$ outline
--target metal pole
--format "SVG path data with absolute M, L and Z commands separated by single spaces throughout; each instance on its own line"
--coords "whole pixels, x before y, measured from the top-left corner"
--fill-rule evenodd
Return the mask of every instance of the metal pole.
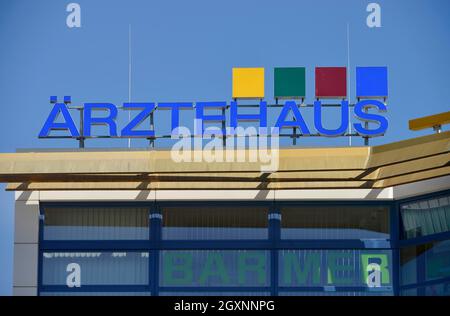
M 222 136 L 223 146 L 225 149 L 226 145 L 226 124 L 225 119 L 226 111 L 226 107 L 223 107 L 222 110 L 222 117 L 223 115 L 222 124 Z
M 347 21 L 347 86 L 348 94 L 347 99 L 350 100 L 351 96 L 350 71 L 351 71 L 350 62 L 350 35 L 349 24 Z M 349 122 L 348 129 L 348 134 L 350 135 L 352 134 L 351 117 L 350 110 L 348 114 L 348 118 Z M 353 137 L 349 136 L 349 146 L 352 146 L 352 138 Z
M 150 114 L 150 129 L 153 130 L 154 130 L 154 112 L 153 110 Z M 154 138 L 150 138 L 150 147 L 153 148 L 154 148 L 155 139 Z
M 433 125 L 433 130 L 437 133 L 441 133 L 442 131 L 442 126 L 440 125 L 435 125 L 434 127 Z
M 364 144 L 365 146 L 369 146 L 369 138 L 370 137 L 366 136 L 364 138 Z M 364 124 L 366 130 L 368 130 L 368 126 L 369 124 L 366 120 Z M 367 113 L 368 113 L 368 107 L 365 107 L 364 112 Z M 359 103 L 359 100 L 358 101 Z
M 79 148 L 85 148 L 85 144 L 84 139 L 85 141 L 84 134 L 84 108 L 82 105 L 79 109 L 80 115 L 80 131 L 79 144 Z
M 293 128 L 293 138 L 292 142 L 294 146 L 297 144 L 297 134 L 296 129 L 297 129 L 295 125 Z M 293 117 L 293 121 L 295 122 L 296 121 L 295 114 Z
M 130 104 L 131 100 L 131 87 L 132 73 L 132 69 L 131 50 L 131 24 L 129 24 L 128 41 L 128 101 Z M 132 121 L 131 120 L 131 111 L 129 111 L 128 114 L 128 122 Z M 128 138 L 128 148 L 132 147 L 131 146 L 131 138 Z

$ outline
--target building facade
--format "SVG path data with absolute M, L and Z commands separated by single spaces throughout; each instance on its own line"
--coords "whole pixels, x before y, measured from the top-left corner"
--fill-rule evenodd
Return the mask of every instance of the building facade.
M 15 195 L 14 295 L 339 295 L 352 296 L 375 295 L 450 295 L 450 131 L 436 134 L 375 147 L 325 148 L 288 148 L 280 150 L 280 169 L 276 172 L 261 173 L 258 163 L 174 163 L 168 151 L 82 151 L 24 152 L 0 155 L 0 178 Z

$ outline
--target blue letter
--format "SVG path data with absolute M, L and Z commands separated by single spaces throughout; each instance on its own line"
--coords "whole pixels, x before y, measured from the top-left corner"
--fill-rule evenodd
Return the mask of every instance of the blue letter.
M 201 126 L 199 126 L 197 131 L 195 131 L 196 135 L 203 135 L 204 133 L 204 122 L 207 121 L 212 122 L 219 121 L 221 122 L 225 120 L 225 115 L 206 115 L 202 112 L 204 112 L 204 108 L 217 108 L 222 109 L 226 107 L 226 102 L 197 102 L 196 105 L 196 120 L 201 120 Z M 226 135 L 225 134 L 226 131 L 222 130 L 222 135 Z
M 314 121 L 315 127 L 319 134 L 326 136 L 330 136 L 333 137 L 343 135 L 346 131 L 348 127 L 349 119 L 348 121 L 349 110 L 348 101 L 341 101 L 341 124 L 339 128 L 334 130 L 325 129 L 322 124 L 321 101 L 314 101 Z
M 108 136 L 117 136 L 117 130 L 116 126 L 115 119 L 117 115 L 117 108 L 113 104 L 107 103 L 86 103 L 84 109 L 84 126 L 83 130 L 84 132 L 84 136 L 88 137 L 91 136 L 91 125 L 108 125 L 110 131 Z M 109 116 L 102 118 L 92 118 L 92 110 L 109 110 Z
M 275 125 L 276 128 L 277 126 L 280 130 L 285 127 L 299 127 L 302 132 L 302 134 L 307 135 L 311 134 L 310 133 L 305 122 L 304 121 L 298 108 L 295 102 L 293 101 L 286 101 L 284 106 L 283 107 L 278 119 Z M 295 121 L 287 121 L 285 120 L 288 114 L 291 109 L 293 113 L 295 118 Z
M 237 102 L 233 101 L 231 102 L 230 117 L 230 127 L 236 128 L 238 125 L 238 121 L 241 120 L 246 122 L 257 121 L 259 120 L 260 124 L 258 125 L 262 128 L 267 128 L 267 102 L 265 101 L 261 101 L 260 104 L 260 114 L 238 114 L 238 107 Z
M 138 130 L 134 131 L 133 129 L 141 124 L 151 113 L 155 107 L 155 103 L 124 103 L 123 108 L 131 110 L 141 109 L 142 111 L 122 129 L 121 134 L 122 137 L 154 137 L 155 135 L 154 130 Z
M 179 113 L 180 109 L 192 109 L 193 105 L 192 103 L 188 102 L 182 102 L 178 103 L 158 103 L 158 108 L 159 108 L 163 109 L 168 108 L 172 109 L 172 114 L 171 118 L 172 126 L 171 131 L 173 131 L 177 128 L 179 127 Z
M 364 112 L 365 108 L 369 108 L 373 107 L 377 108 L 381 112 L 386 112 L 387 108 L 386 108 L 385 104 L 377 100 L 366 100 L 358 102 L 355 106 L 354 111 L 355 116 L 359 119 L 364 122 L 371 122 L 378 123 L 379 127 L 373 130 L 365 129 L 362 124 L 358 123 L 353 124 L 355 129 L 360 135 L 365 136 L 373 137 L 383 135 L 386 131 L 388 127 L 388 122 L 386 118 L 380 115 L 366 113 Z
M 39 138 L 43 138 L 48 136 L 51 130 L 69 130 L 72 137 L 76 137 L 80 136 L 78 131 L 72 118 L 65 104 L 63 103 L 56 103 L 53 108 L 39 134 Z M 65 121 L 64 123 L 56 123 L 55 121 L 61 112 L 63 116 Z

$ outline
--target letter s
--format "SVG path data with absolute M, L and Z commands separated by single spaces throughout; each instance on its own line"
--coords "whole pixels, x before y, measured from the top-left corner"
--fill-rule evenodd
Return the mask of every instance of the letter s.
M 376 114 L 371 114 L 364 112 L 364 110 L 372 107 L 376 108 L 381 112 L 386 112 L 387 109 L 385 104 L 377 100 L 366 100 L 358 102 L 355 106 L 354 111 L 355 117 L 364 122 L 371 122 L 380 124 L 377 129 L 371 130 L 364 128 L 361 123 L 355 123 L 354 126 L 355 130 L 362 136 L 374 137 L 382 135 L 385 133 L 388 127 L 388 123 L 387 119 L 383 116 Z

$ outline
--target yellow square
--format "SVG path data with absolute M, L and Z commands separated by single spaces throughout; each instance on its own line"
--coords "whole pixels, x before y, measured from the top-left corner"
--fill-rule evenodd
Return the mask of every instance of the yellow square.
M 264 98 L 264 68 L 232 68 L 232 98 L 256 98 L 260 99 Z

